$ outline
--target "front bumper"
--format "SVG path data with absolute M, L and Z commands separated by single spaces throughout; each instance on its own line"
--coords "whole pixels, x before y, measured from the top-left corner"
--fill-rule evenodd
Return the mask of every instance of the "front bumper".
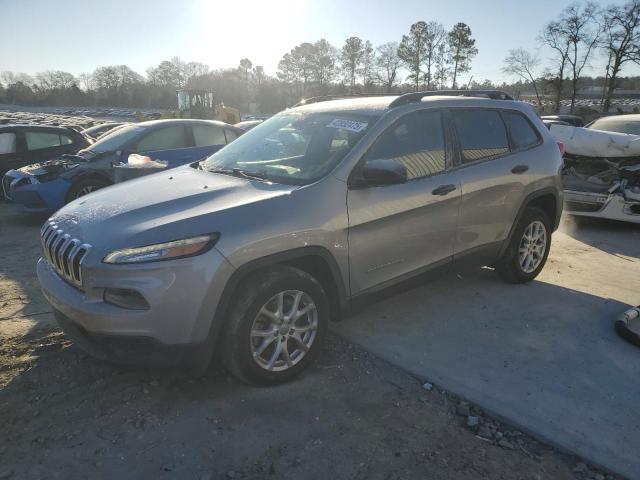
M 564 193 L 565 207 L 564 209 L 565 213 L 576 216 L 584 216 L 636 223 L 640 223 L 640 202 L 628 200 L 627 201 L 621 193 L 606 194 L 565 190 Z
M 130 363 L 148 363 L 145 359 L 156 354 L 146 355 L 152 351 L 172 350 L 177 351 L 196 350 L 211 340 L 209 336 L 214 315 L 225 285 L 234 269 L 215 248 L 200 256 L 171 261 L 132 265 L 99 265 L 83 268 L 83 291 L 66 282 L 45 259 L 39 259 L 37 266 L 37 275 L 44 295 L 53 308 L 61 326 L 80 347 L 96 357 Z M 134 310 L 120 307 L 104 301 L 104 292 L 106 288 L 129 289 L 139 292 L 150 305 L 147 310 Z
M 5 197 L 11 201 L 21 205 L 27 211 L 37 213 L 41 212 L 50 213 L 55 211 L 62 207 L 65 203 L 65 197 L 71 185 L 70 181 L 60 178 L 42 183 L 38 183 L 34 176 L 26 173 L 15 170 L 10 170 L 5 175 L 2 182 L 3 189 Z

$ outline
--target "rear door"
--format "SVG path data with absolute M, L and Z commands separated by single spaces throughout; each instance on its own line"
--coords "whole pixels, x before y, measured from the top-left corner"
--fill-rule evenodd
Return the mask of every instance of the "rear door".
M 228 143 L 224 128 L 217 125 L 199 124 L 195 124 L 191 126 L 194 142 L 194 161 L 204 158 L 214 153 L 223 147 Z
M 35 163 L 53 159 L 65 153 L 69 153 L 70 147 L 73 149 L 73 139 L 67 133 L 44 129 L 32 128 L 22 131 L 24 140 L 25 154 L 25 164 Z
M 154 160 L 166 161 L 168 164 L 167 168 L 172 168 L 183 165 L 195 160 L 193 144 L 191 137 L 190 130 L 184 125 L 172 125 L 155 129 L 147 133 L 138 141 L 133 150 L 137 153 L 149 157 Z
M 459 204 L 460 190 L 456 172 L 450 170 L 451 149 L 447 139 L 445 123 L 442 112 L 438 110 L 422 110 L 404 115 L 385 131 L 363 158 L 360 165 L 368 160 L 392 158 L 405 165 L 408 173 L 408 182 L 403 184 L 349 188 L 347 201 L 349 221 L 349 254 L 351 290 L 354 295 L 418 272 L 428 266 L 451 261 Z
M 460 214 L 454 250 L 455 256 L 489 247 L 497 248 L 508 235 L 523 198 L 525 186 L 530 180 L 529 170 L 531 157 L 519 154 L 521 150 L 510 143 L 507 126 L 501 111 L 481 108 L 460 109 L 450 109 L 451 120 L 459 148 L 456 156 L 457 170 L 460 176 L 462 191 Z

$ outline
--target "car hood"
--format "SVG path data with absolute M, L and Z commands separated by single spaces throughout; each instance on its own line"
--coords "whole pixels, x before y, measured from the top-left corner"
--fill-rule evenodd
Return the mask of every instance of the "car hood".
M 289 195 L 297 186 L 275 184 L 207 172 L 185 166 L 107 187 L 72 202 L 60 210 L 51 218 L 63 231 L 97 248 L 101 253 L 118 248 L 144 245 L 221 231 L 229 221 L 242 221 L 244 210 L 257 203 L 270 202 Z
M 64 155 L 54 159 L 25 166 L 17 170 L 21 174 L 38 177 L 45 176 L 55 175 L 74 168 L 79 164 L 86 162 L 83 158 L 76 155 Z

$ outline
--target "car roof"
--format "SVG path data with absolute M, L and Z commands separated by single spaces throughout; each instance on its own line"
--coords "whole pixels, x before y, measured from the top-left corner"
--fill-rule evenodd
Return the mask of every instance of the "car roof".
M 380 115 L 390 109 L 392 102 L 402 96 L 361 96 L 353 98 L 347 98 L 323 101 L 300 106 L 289 109 L 289 111 L 312 112 L 330 112 L 334 111 L 347 112 L 358 114 Z M 448 95 L 444 91 L 442 95 L 430 95 L 416 101 L 408 102 L 395 108 L 399 108 L 403 106 L 420 104 L 433 106 L 446 107 L 466 106 L 492 108 L 513 108 L 523 111 L 532 107 L 527 103 L 513 100 L 498 100 L 474 96 Z
M 60 133 L 61 132 L 67 132 L 71 131 L 76 133 L 80 133 L 78 131 L 70 127 L 66 126 L 58 126 L 38 124 L 0 124 L 0 131 L 6 129 L 17 130 L 15 129 L 28 130 L 34 129 L 43 130 L 48 130 Z
M 611 121 L 611 122 L 623 120 L 634 122 L 640 122 L 640 114 L 629 114 L 625 115 L 617 115 L 601 117 L 593 121 L 605 123 Z
M 194 119 L 159 119 L 157 120 L 151 120 L 143 122 L 136 123 L 132 123 L 131 126 L 152 127 L 178 125 L 195 125 L 199 124 L 204 125 L 215 125 L 226 128 L 230 128 L 235 129 L 236 127 L 221 121 L 214 120 Z

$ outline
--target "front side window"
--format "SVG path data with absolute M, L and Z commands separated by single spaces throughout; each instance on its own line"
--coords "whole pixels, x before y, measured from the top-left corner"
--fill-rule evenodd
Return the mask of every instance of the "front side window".
M 501 155 L 509 152 L 509 143 L 504 123 L 497 111 L 478 109 L 474 110 L 452 110 L 452 117 L 462 152 L 462 163 L 468 163 Z
M 239 137 L 239 134 L 235 131 L 228 129 L 225 130 L 227 143 L 231 142 Z
M 158 129 L 151 132 L 138 142 L 137 147 L 137 151 L 142 152 L 148 152 L 184 148 L 188 147 L 184 125 L 178 125 Z
M 509 132 L 513 149 L 518 150 L 529 148 L 541 143 L 538 134 L 526 117 L 519 113 L 515 112 L 507 112 L 503 112 L 503 117 Z
M 192 128 L 195 144 L 198 147 L 202 147 L 216 145 L 222 145 L 226 144 L 226 141 L 223 128 L 217 126 L 203 125 L 193 125 Z
M 338 164 L 375 122 L 378 117 L 369 115 L 346 112 L 283 113 L 273 117 L 244 134 L 224 148 L 207 159 L 203 168 L 210 171 L 242 173 L 248 175 L 252 175 L 280 183 L 302 185 L 318 180 L 327 174 Z
M 7 132 L 5 133 L 0 133 L 0 154 L 10 154 L 16 152 L 16 134 L 12 132 Z
M 402 118 L 386 131 L 382 135 L 365 156 L 365 160 L 384 159 L 393 159 L 403 164 L 407 170 L 407 178 L 411 180 L 426 177 L 444 171 L 446 167 L 446 159 L 445 144 L 441 112 L 437 111 L 424 111 L 409 114 Z
M 66 135 L 56 133 L 35 131 L 25 131 L 25 139 L 28 151 L 55 147 L 72 143 L 72 140 Z

